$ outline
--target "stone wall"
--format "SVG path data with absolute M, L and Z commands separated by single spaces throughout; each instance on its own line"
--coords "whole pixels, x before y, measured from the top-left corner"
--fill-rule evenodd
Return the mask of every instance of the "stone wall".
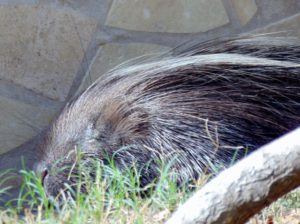
M 20 159 L 22 155 L 29 167 L 34 157 L 34 146 L 39 135 L 65 103 L 75 94 L 81 91 L 101 75 L 115 66 L 136 57 L 167 51 L 187 41 L 191 40 L 199 42 L 225 36 L 233 36 L 240 33 L 249 32 L 268 32 L 289 31 L 280 35 L 300 35 L 300 0 L 294 0 L 150 0 L 0 0 L 0 171 L 9 167 L 20 168 Z

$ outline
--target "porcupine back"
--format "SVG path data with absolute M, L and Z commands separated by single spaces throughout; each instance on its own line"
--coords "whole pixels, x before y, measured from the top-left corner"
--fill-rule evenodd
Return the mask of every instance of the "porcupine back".
M 140 167 L 148 163 L 147 170 L 141 173 L 141 186 L 147 184 L 158 175 L 156 160 L 173 161 L 172 169 L 180 175 L 179 180 L 186 178 L 195 178 L 208 169 L 208 164 L 229 164 L 234 154 L 239 158 L 299 125 L 300 93 L 300 41 L 294 38 L 261 37 L 240 38 L 196 45 L 172 56 L 167 56 L 156 61 L 115 69 L 100 78 L 76 99 L 67 105 L 53 125 L 40 148 L 39 171 L 56 160 L 62 160 L 76 146 L 80 147 L 87 156 L 91 155 L 103 159 L 105 155 L 111 155 L 119 168 L 134 164 Z M 58 177 L 49 177 L 48 191 L 54 194 L 60 186 L 50 187 Z

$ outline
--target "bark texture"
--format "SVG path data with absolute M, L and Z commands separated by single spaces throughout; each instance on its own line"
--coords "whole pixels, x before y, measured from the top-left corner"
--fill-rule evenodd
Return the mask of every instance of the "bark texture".
M 208 183 L 179 208 L 167 222 L 168 224 L 209 223 L 227 224 L 232 223 L 237 224 L 244 223 L 251 217 L 280 197 L 300 185 L 300 127 L 286 135 L 262 147 L 230 168 L 222 172 Z

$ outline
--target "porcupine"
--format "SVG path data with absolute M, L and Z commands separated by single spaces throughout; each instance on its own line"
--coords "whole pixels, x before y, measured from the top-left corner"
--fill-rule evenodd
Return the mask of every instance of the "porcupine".
M 299 39 L 265 36 L 252 36 L 197 44 L 178 53 L 162 57 L 157 60 L 114 69 L 99 78 L 77 98 L 68 103 L 51 126 L 37 149 L 36 171 L 42 175 L 44 187 L 48 195 L 55 196 L 63 189 L 65 183 L 73 184 L 74 180 L 67 178 L 70 172 L 77 172 L 70 168 L 60 173 L 52 174 L 51 169 L 73 164 L 76 157 L 68 155 L 76 148 L 80 148 L 83 160 L 93 157 L 104 161 L 105 155 L 111 156 L 118 169 L 134 165 L 143 170 L 140 175 L 140 183 L 143 187 L 159 176 L 158 161 L 172 161 L 172 170 L 178 174 L 178 182 L 195 178 L 207 170 L 208 164 L 229 164 L 235 154 L 239 160 L 246 152 L 250 152 L 298 126 L 300 119 L 300 43 Z M 148 163 L 147 169 L 141 167 Z

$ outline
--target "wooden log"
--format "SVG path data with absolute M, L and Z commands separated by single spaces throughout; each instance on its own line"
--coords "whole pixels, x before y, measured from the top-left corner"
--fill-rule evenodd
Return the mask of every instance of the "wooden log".
M 262 147 L 256 151 L 226 170 L 222 172 L 208 183 L 183 204 L 178 209 L 167 222 L 167 224 L 211 223 L 226 224 L 233 223 L 235 224 L 244 223 L 251 217 L 280 197 L 300 185 L 300 127 L 284 136 Z

